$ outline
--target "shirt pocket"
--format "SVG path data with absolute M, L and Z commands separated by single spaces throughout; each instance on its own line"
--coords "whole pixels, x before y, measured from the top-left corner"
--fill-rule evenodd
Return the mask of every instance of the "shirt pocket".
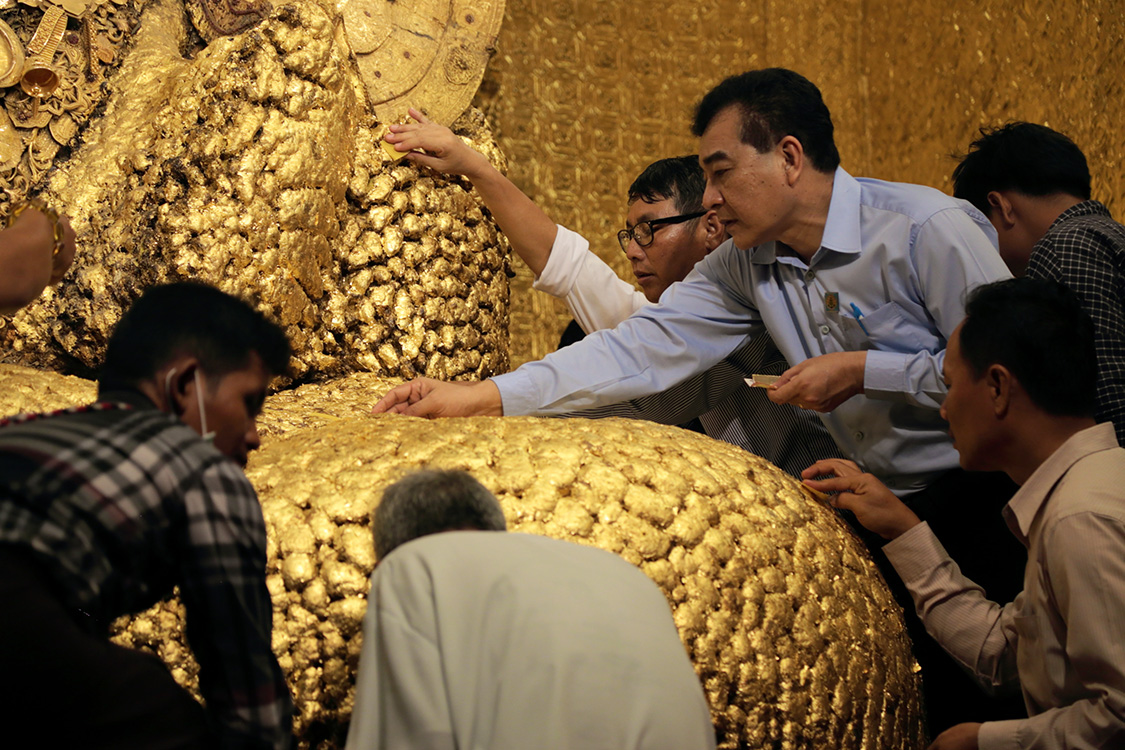
M 894 302 L 889 302 L 864 315 L 856 323 L 863 331 L 872 348 L 884 351 L 900 353 L 914 353 L 925 349 L 924 342 L 919 334 L 917 325 L 909 320 L 900 306 Z

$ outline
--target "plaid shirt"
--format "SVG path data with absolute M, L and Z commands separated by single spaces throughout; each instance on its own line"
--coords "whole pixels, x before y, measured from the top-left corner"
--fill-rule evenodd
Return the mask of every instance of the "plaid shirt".
M 292 705 L 284 676 L 271 649 L 272 603 L 265 584 L 266 538 L 264 522 L 255 491 L 239 467 L 178 420 L 158 410 L 138 392 L 120 392 L 95 405 L 44 415 L 24 415 L 0 423 L 0 542 L 28 549 L 55 584 L 55 592 L 87 631 L 104 633 L 112 618 L 146 609 L 178 587 L 188 613 L 188 637 L 201 669 L 201 690 L 226 747 L 287 747 L 291 744 Z
M 1060 282 L 1076 293 L 1094 322 L 1098 369 L 1096 418 L 1100 422 L 1113 421 L 1119 443 L 1125 446 L 1125 226 L 1114 221 L 1105 206 L 1098 201 L 1088 200 L 1075 205 L 1061 214 L 1032 251 L 1027 276 Z

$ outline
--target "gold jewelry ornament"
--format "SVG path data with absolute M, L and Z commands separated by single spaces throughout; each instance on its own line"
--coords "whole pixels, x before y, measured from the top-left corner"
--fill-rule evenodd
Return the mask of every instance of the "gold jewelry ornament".
M 42 57 L 49 61 L 53 58 L 65 31 L 67 19 L 66 11 L 60 6 L 51 4 L 47 6 L 37 28 L 27 46 L 27 53 L 29 57 Z
M 43 199 L 37 197 L 17 204 L 8 215 L 5 222 L 5 228 L 11 227 L 22 213 L 29 208 L 33 208 L 44 214 L 51 223 L 54 243 L 53 256 L 57 256 L 65 245 L 65 232 L 57 212 L 53 208 L 49 207 Z

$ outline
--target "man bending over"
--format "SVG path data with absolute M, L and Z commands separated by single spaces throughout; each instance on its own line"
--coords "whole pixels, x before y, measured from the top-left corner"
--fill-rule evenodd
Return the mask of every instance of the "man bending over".
M 1014 275 L 1058 281 L 1073 290 L 1094 322 L 1098 369 L 1096 419 L 1114 423 L 1119 442 L 1125 442 L 1125 226 L 1113 220 L 1106 206 L 1091 197 L 1091 177 L 1084 154 L 1068 137 L 1043 126 L 1019 121 L 982 134 L 953 173 L 955 195 L 972 202 L 987 215 L 998 231 L 1000 252 Z
M 536 748 L 544 750 L 709 750 L 716 745 L 704 694 L 672 620 L 669 604 L 657 586 L 638 569 L 608 551 L 532 535 L 506 533 L 504 514 L 494 496 L 467 473 L 454 471 L 427 471 L 414 474 L 387 488 L 373 518 L 377 566 L 372 576 L 348 750 L 491 748 Z

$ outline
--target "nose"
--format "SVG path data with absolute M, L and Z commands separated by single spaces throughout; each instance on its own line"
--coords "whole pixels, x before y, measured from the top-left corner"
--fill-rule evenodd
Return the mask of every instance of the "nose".
M 643 259 L 645 253 L 644 248 L 641 247 L 635 238 L 630 238 L 625 250 L 626 257 L 631 261 L 635 261 Z
M 948 422 L 948 418 L 947 416 L 945 403 L 943 398 L 943 402 L 939 410 L 939 414 L 942 419 Z
M 260 438 L 257 427 L 256 421 L 252 421 L 244 437 L 248 452 L 258 449 L 260 446 Z
M 703 207 L 709 210 L 713 210 L 723 203 L 721 192 L 715 186 L 712 180 L 708 177 L 703 196 Z

